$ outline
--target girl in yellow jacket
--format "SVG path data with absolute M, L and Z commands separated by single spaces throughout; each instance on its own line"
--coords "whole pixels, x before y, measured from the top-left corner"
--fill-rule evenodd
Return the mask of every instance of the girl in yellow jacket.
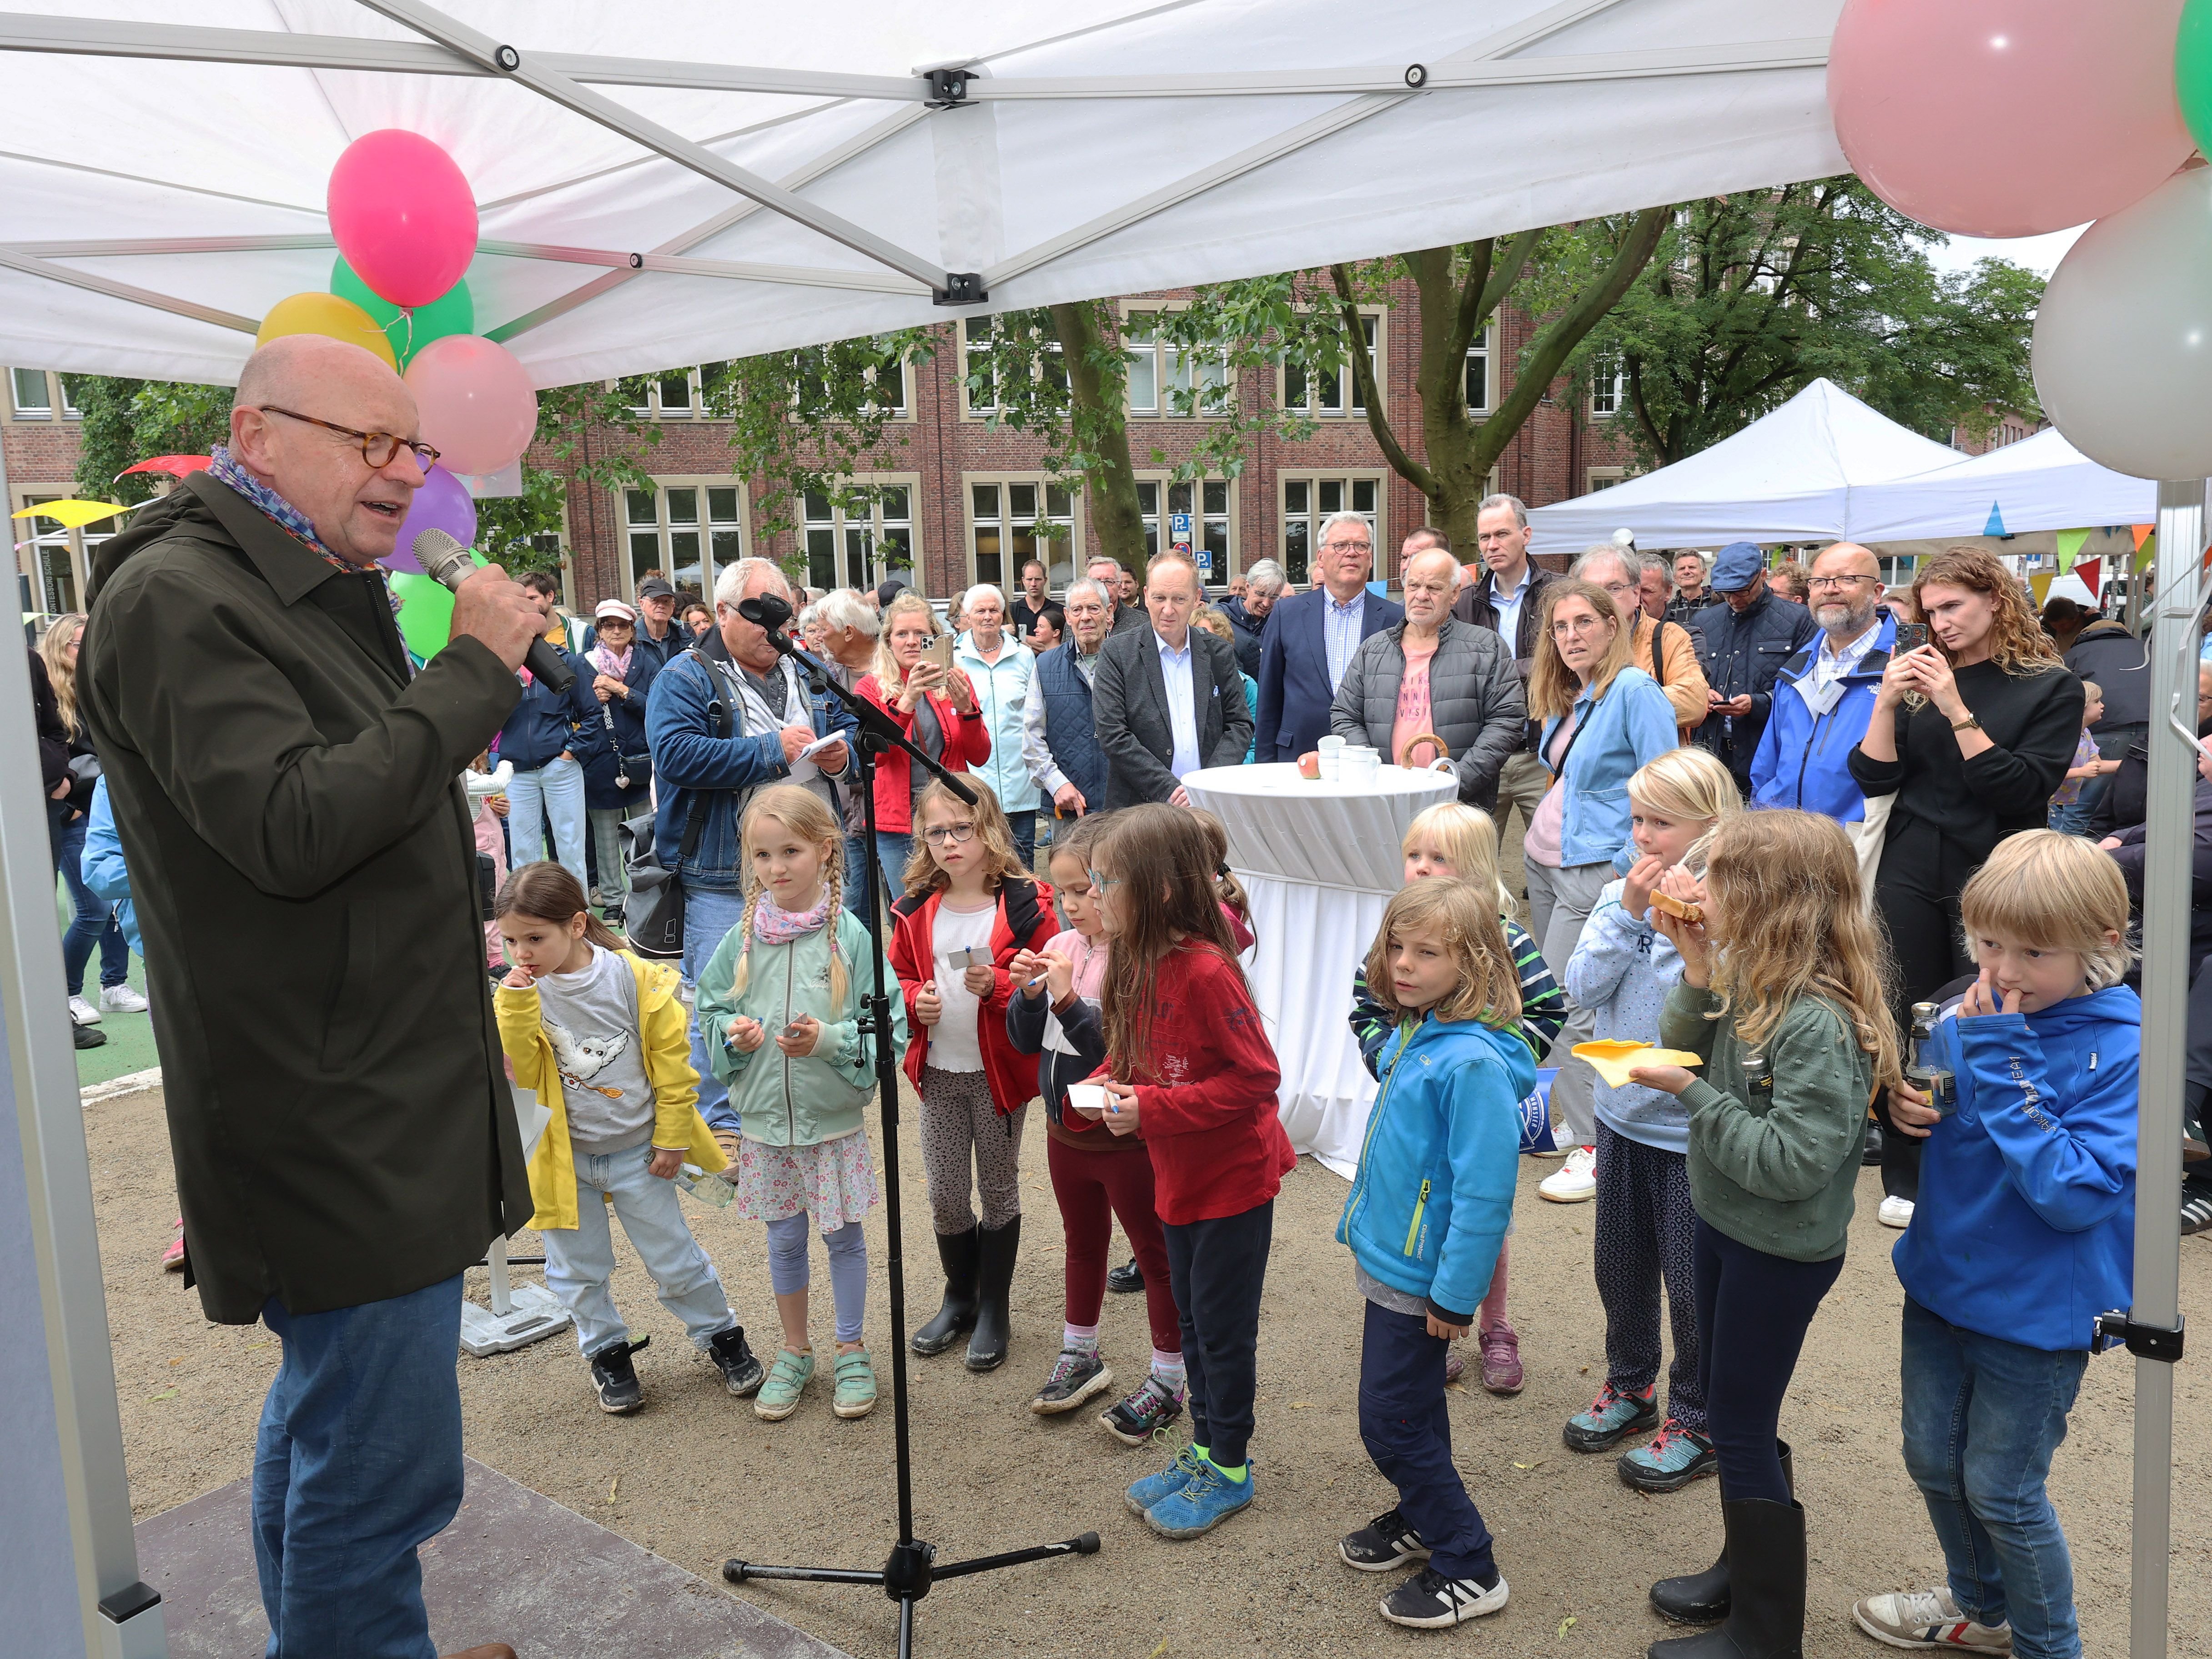
M 574 1318 L 601 1410 L 629 1415 L 644 1403 L 632 1356 L 645 1342 L 633 1343 L 609 1291 L 614 1266 L 608 1209 L 611 1206 L 669 1310 L 683 1321 L 695 1345 L 715 1361 L 730 1395 L 747 1398 L 761 1388 L 764 1368 L 750 1350 L 714 1267 L 685 1224 L 673 1182 L 684 1162 L 719 1171 L 726 1161 L 696 1110 L 696 1076 L 689 1061 L 688 1019 L 673 970 L 623 952 L 621 940 L 592 915 L 578 880 L 557 862 L 533 862 L 513 872 L 495 902 L 500 933 L 515 964 L 494 998 L 501 1041 L 519 1086 L 535 1091 L 551 1115 L 530 1163 L 535 1224 L 544 1240 L 547 1283 Z

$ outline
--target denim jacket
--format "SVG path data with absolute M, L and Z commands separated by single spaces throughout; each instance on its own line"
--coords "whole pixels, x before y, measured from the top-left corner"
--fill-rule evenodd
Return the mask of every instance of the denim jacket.
M 694 791 L 708 791 L 709 802 L 692 855 L 679 872 L 688 884 L 705 890 L 738 892 L 744 877 L 738 831 L 744 807 L 752 788 L 788 777 L 780 732 L 746 733 L 743 714 L 721 670 L 702 659 L 702 653 L 726 664 L 729 653 L 717 634 L 710 629 L 696 649 L 673 658 L 653 676 L 648 698 L 647 732 L 659 787 L 655 842 L 663 865 L 675 871 Z M 851 714 L 826 690 L 807 690 L 807 721 L 818 736 L 835 732 L 851 742 L 857 728 Z M 724 707 L 726 738 L 714 738 L 709 705 L 719 700 Z
M 1566 761 L 1561 842 L 1562 866 L 1568 868 L 1613 861 L 1630 845 L 1630 817 L 1626 781 L 1641 766 L 1678 746 L 1675 717 L 1665 695 L 1650 676 L 1632 665 L 1621 668 L 1602 696 L 1594 702 L 1587 687 L 1573 703 L 1578 729 Z M 1547 762 L 1561 720 L 1554 715 L 1545 720 L 1539 752 Z

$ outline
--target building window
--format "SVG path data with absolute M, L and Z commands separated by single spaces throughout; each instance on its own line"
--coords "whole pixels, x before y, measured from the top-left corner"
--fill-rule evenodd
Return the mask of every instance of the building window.
M 744 491 L 735 482 L 663 481 L 653 489 L 628 489 L 624 494 L 630 592 L 648 571 L 658 570 L 681 592 L 710 596 L 718 571 L 744 556 Z
M 890 406 L 880 412 L 894 421 L 911 418 L 907 361 L 896 353 L 889 353 L 860 368 L 860 378 L 868 386 L 887 389 Z M 794 354 L 795 384 L 793 388 L 794 419 L 825 411 L 830 401 L 829 387 L 820 369 L 809 367 L 810 353 Z M 857 351 L 863 342 L 848 342 L 819 349 L 810 356 L 818 365 L 829 352 L 840 354 L 839 374 L 849 372 L 850 363 L 845 354 Z M 862 411 L 872 416 L 878 412 L 872 398 Z
M 1366 411 L 1352 365 L 1348 359 L 1334 374 L 1309 371 L 1304 366 L 1286 361 L 1282 366 L 1282 407 L 1317 417 L 1364 417 Z M 1379 313 L 1363 313 L 1360 321 L 1378 388 L 1384 385 L 1384 365 L 1378 349 L 1381 318 Z
M 1492 407 L 1493 386 L 1492 377 L 1492 347 L 1495 325 L 1486 326 L 1482 335 L 1468 349 L 1465 386 L 1466 399 L 1470 414 L 1487 414 Z
M 1384 541 L 1381 517 L 1382 476 L 1378 474 L 1348 476 L 1280 475 L 1282 561 L 1288 580 L 1301 586 L 1311 580 L 1311 551 L 1318 545 L 1320 524 L 1336 513 L 1351 510 L 1366 519 L 1377 554 Z
M 1233 494 L 1226 480 L 1176 481 L 1139 477 L 1136 486 L 1145 526 L 1147 558 L 1175 545 L 1177 514 L 1188 518 L 1189 551 L 1206 582 L 1224 585 L 1234 572 Z
M 969 418 L 988 418 L 999 413 L 1000 406 L 1000 370 L 993 353 L 1001 341 L 1021 339 L 1020 330 L 1030 330 L 1036 335 L 1034 373 L 1046 377 L 1064 392 L 1067 386 L 1060 343 L 1050 332 L 1048 320 L 1042 312 L 966 319 L 963 322 L 963 409 Z
M 1178 393 L 1197 392 L 1196 411 L 1201 415 L 1220 413 L 1230 395 L 1231 378 L 1225 356 L 1188 353 L 1182 347 L 1158 337 L 1158 312 L 1131 312 L 1124 321 L 1122 333 L 1127 360 L 1127 406 L 1131 416 L 1178 416 L 1184 411 Z
M 1630 475 L 1625 468 L 1618 466 L 1589 468 L 1586 473 L 1586 493 L 1604 489 L 1623 483 Z
M 912 504 L 916 489 L 910 483 L 884 488 L 879 500 L 872 507 L 848 515 L 830 497 L 818 492 L 806 492 L 803 503 L 803 538 L 808 562 L 807 585 L 823 589 L 851 587 L 865 591 L 878 585 L 894 568 L 912 571 L 915 564 Z
M 44 370 L 17 368 L 9 371 L 15 417 L 20 420 L 48 420 L 53 416 L 53 398 L 47 375 Z
M 969 582 L 988 582 L 1004 589 L 1025 562 L 1035 557 L 1046 566 L 1049 586 L 1061 587 L 1073 577 L 1073 560 L 1078 532 L 1073 496 L 1069 489 L 1036 479 L 980 480 L 970 475 L 968 479 L 970 529 Z
M 699 369 L 672 369 L 658 374 L 626 376 L 616 383 L 618 391 L 623 395 L 633 414 L 641 418 L 688 419 L 703 413 Z
M 70 532 L 50 520 L 34 516 L 10 521 L 21 528 L 27 542 L 41 609 L 50 617 L 77 611 L 79 587 Z M 63 495 L 40 493 L 23 495 L 19 504 L 27 507 L 63 498 Z M 49 418 L 51 409 L 31 417 Z M 31 371 L 43 381 L 43 372 Z
M 1592 367 L 1589 410 L 1592 417 L 1608 417 L 1619 413 L 1626 407 L 1627 393 L 1625 364 L 1619 356 L 1608 355 L 1597 359 Z

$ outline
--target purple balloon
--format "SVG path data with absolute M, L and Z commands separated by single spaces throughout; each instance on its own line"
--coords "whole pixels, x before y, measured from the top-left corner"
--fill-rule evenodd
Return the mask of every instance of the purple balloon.
M 472 497 L 459 480 L 441 466 L 434 465 L 427 471 L 424 483 L 417 491 L 402 523 L 393 554 L 385 563 L 392 570 L 421 573 L 423 568 L 413 551 L 415 538 L 423 531 L 434 528 L 444 531 L 464 546 L 472 546 L 477 521 Z

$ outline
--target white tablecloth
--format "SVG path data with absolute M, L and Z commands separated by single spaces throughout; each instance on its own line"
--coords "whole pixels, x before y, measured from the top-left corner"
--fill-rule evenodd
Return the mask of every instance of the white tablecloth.
M 1291 763 L 1202 769 L 1182 780 L 1194 804 L 1218 815 L 1229 832 L 1231 864 L 1251 896 L 1257 942 L 1251 963 L 1253 992 L 1281 1064 L 1279 1113 L 1291 1144 L 1348 1179 L 1354 1174 L 1376 1087 L 1363 1065 L 1348 1024 L 1351 980 L 1373 939 L 1389 897 L 1402 884 L 1402 836 L 1419 811 L 1456 796 L 1456 781 L 1443 773 L 1382 767 L 1373 780 L 1356 785 L 1304 780 Z

